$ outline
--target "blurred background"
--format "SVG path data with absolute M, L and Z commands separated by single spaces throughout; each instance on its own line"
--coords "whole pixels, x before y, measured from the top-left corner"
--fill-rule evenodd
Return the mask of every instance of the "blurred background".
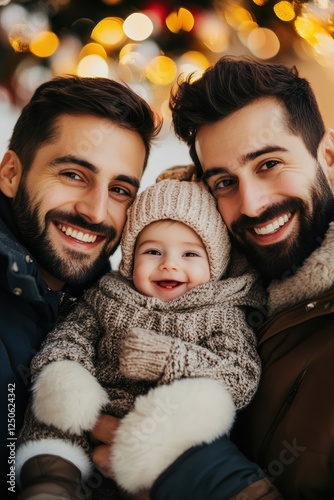
M 334 4 L 328 0 L 299 1 L 257 0 L 200 0 L 168 0 L 161 2 L 154 0 L 135 1 L 115 0 L 0 0 L 0 149 L 4 151 L 19 111 L 39 84 L 57 75 L 72 73 L 84 76 L 103 76 L 125 82 L 149 102 L 164 120 L 164 125 L 153 149 L 142 187 L 154 182 L 157 175 L 167 167 L 178 164 L 187 164 L 190 160 L 187 148 L 172 135 L 168 100 L 171 87 L 192 72 L 197 76 L 224 54 L 248 55 L 260 60 L 298 66 L 301 74 L 310 80 L 316 93 L 327 126 L 334 126 L 334 100 L 332 94 L 334 79 Z
M 310 81 L 315 91 L 327 127 L 334 127 L 334 101 L 332 97 L 334 81 L 334 4 L 328 0 L 301 1 L 257 0 L 200 0 L 168 0 L 161 2 L 154 0 L 133 1 L 117 0 L 0 0 L 0 155 L 4 154 L 14 124 L 22 106 L 27 102 L 38 85 L 55 76 L 68 73 L 86 76 L 103 76 L 127 83 L 132 89 L 146 99 L 164 121 L 162 130 L 154 145 L 142 183 L 141 189 L 154 182 L 161 171 L 174 165 L 188 164 L 190 160 L 187 147 L 175 138 L 172 132 L 168 101 L 171 88 L 190 73 L 198 76 L 223 55 L 247 55 L 259 60 L 297 66 L 301 75 Z

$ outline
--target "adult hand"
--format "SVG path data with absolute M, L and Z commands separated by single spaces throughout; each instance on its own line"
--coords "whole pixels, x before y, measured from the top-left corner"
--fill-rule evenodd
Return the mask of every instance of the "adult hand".
M 91 432 L 91 437 L 93 442 L 100 443 L 95 446 L 92 457 L 95 464 L 104 476 L 111 478 L 113 478 L 110 462 L 111 450 L 114 439 L 115 433 L 120 424 L 120 419 L 117 418 L 110 415 L 102 414 Z

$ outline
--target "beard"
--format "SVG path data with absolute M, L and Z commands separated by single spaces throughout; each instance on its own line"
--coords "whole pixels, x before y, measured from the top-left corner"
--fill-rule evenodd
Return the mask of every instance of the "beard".
M 40 267 L 53 277 L 65 283 L 67 287 L 74 288 L 88 286 L 100 277 L 109 267 L 109 258 L 118 246 L 119 241 L 115 241 L 116 231 L 113 227 L 102 224 L 90 224 L 78 214 L 71 214 L 55 209 L 48 211 L 44 218 L 44 225 L 40 221 L 40 205 L 32 202 L 28 195 L 28 191 L 23 181 L 13 201 L 13 210 L 16 224 L 22 241 Z M 90 256 L 74 249 L 64 249 L 61 255 L 54 245 L 48 230 L 53 220 L 59 220 L 70 225 L 76 225 L 83 229 L 105 236 L 105 243 L 98 257 L 92 262 Z
M 239 249 L 246 255 L 251 265 L 255 268 L 267 284 L 274 279 L 281 280 L 293 275 L 304 262 L 322 242 L 328 229 L 330 222 L 334 220 L 334 196 L 327 179 L 319 163 L 315 181 L 315 187 L 311 191 L 311 205 L 298 198 L 291 198 L 271 206 L 257 218 L 243 216 L 231 224 L 231 232 Z M 288 212 L 299 214 L 299 225 L 295 232 L 287 239 L 271 245 L 258 245 L 248 236 L 246 231 Z

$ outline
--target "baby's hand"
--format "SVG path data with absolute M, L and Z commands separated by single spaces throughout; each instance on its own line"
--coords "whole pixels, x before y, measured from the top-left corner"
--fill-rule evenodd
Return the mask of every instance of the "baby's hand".
M 155 332 L 139 328 L 132 328 L 122 342 L 121 346 L 120 365 L 120 370 L 125 377 L 137 380 L 155 381 L 160 378 L 164 371 L 165 366 L 171 350 L 173 339 L 168 337 L 159 335 Z

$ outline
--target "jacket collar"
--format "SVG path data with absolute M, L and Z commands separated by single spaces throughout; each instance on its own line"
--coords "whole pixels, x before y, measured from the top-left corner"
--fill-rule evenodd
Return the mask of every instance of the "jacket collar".
M 269 316 L 305 300 L 313 299 L 334 286 L 334 222 L 332 222 L 320 247 L 315 250 L 304 262 L 303 264 L 294 275 L 282 281 L 274 281 L 269 285 L 268 290 L 269 295 L 268 302 Z

